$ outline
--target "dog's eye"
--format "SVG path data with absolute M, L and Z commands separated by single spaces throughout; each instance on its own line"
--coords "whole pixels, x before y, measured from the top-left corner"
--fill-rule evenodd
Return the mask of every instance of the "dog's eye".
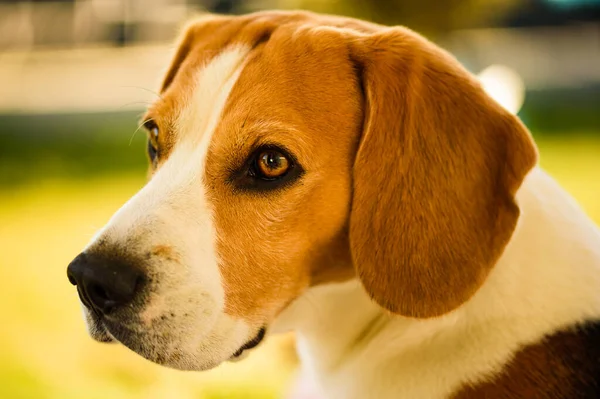
M 152 140 L 157 140 L 160 132 L 157 124 L 151 119 L 147 119 L 143 124 L 144 127 L 148 132 L 151 137 Z
M 150 159 L 153 164 L 155 162 L 159 152 L 157 144 L 159 133 L 159 128 L 153 120 L 147 120 L 144 124 L 144 126 L 148 132 L 149 136 L 147 147 L 147 152 Z
M 287 173 L 291 164 L 289 159 L 281 152 L 275 149 L 266 149 L 268 150 L 259 151 L 256 159 L 255 176 L 265 180 L 273 180 L 281 177 Z
M 290 185 L 304 174 L 304 170 L 293 155 L 286 150 L 278 146 L 270 145 L 264 145 L 253 152 L 248 158 L 241 168 L 233 171 L 230 180 L 238 188 L 245 191 L 272 191 Z

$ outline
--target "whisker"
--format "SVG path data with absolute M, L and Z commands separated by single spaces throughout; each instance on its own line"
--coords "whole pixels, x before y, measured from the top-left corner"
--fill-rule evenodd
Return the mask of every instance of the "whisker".
M 138 89 L 143 90 L 152 94 L 153 94 L 158 98 L 162 100 L 163 99 L 160 93 L 157 93 L 157 92 L 150 89 L 138 86 L 119 86 L 122 88 L 134 88 Z
M 131 146 L 133 140 L 136 134 L 145 124 L 151 120 L 152 119 L 145 119 L 147 120 L 143 120 L 137 127 L 133 133 L 129 141 L 129 145 L 127 146 Z

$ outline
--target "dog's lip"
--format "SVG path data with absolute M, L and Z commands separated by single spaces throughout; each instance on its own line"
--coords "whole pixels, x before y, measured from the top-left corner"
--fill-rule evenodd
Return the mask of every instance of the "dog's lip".
M 253 339 L 249 341 L 237 350 L 232 356 L 232 358 L 235 358 L 240 356 L 244 351 L 252 349 L 259 345 L 263 340 L 266 334 L 266 328 L 262 327 L 257 334 Z
M 89 312 L 89 317 L 88 322 L 92 323 L 92 329 L 90 332 L 91 337 L 97 342 L 108 343 L 113 343 L 117 342 L 113 336 L 111 335 L 103 321 L 102 317 L 93 312 Z
M 94 311 L 94 309 L 91 305 L 91 302 L 86 294 L 78 285 L 76 289 L 80 300 L 85 307 L 90 311 Z

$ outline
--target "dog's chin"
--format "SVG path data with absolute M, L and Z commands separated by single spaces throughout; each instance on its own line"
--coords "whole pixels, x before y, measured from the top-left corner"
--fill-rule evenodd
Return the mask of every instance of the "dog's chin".
M 97 328 L 92 331 L 89 331 L 91 338 L 98 342 L 104 343 L 111 344 L 117 343 L 117 340 L 112 337 L 108 331 L 100 324 L 101 327 Z
M 120 343 L 137 354 L 154 363 L 170 368 L 187 371 L 202 371 L 214 368 L 226 361 L 236 362 L 243 359 L 262 342 L 266 334 L 266 330 L 262 328 L 250 339 L 238 344 L 231 342 L 238 340 L 223 339 L 223 344 L 210 348 L 197 349 L 195 353 L 181 349 L 187 345 L 179 345 L 175 342 L 165 342 L 165 334 L 145 329 L 135 328 L 100 317 L 86 310 L 85 315 L 88 332 L 92 339 L 102 343 Z

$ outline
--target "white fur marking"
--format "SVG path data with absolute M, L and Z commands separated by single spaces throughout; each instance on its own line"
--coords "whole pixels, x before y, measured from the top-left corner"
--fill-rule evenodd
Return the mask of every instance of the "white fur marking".
M 175 126 L 177 141 L 170 156 L 147 184 L 114 215 L 97 237 L 122 247 L 142 257 L 151 252 L 154 246 L 167 246 L 174 252 L 173 260 L 157 256 L 149 259 L 146 272 L 155 281 L 146 306 L 141 313 L 141 324 L 135 327 L 142 331 L 150 330 L 151 334 L 143 335 L 149 339 L 156 336 L 170 338 L 167 344 L 148 342 L 150 348 L 157 348 L 164 359 L 173 358 L 171 366 L 190 369 L 211 367 L 225 360 L 249 339 L 248 327 L 243 321 L 235 320 L 224 314 L 224 291 L 217 260 L 215 233 L 210 205 L 207 201 L 203 181 L 207 151 L 229 95 L 244 66 L 244 60 L 249 50 L 244 46 L 223 51 L 199 71 L 192 94 L 178 115 Z M 95 239 L 88 248 L 94 248 Z

